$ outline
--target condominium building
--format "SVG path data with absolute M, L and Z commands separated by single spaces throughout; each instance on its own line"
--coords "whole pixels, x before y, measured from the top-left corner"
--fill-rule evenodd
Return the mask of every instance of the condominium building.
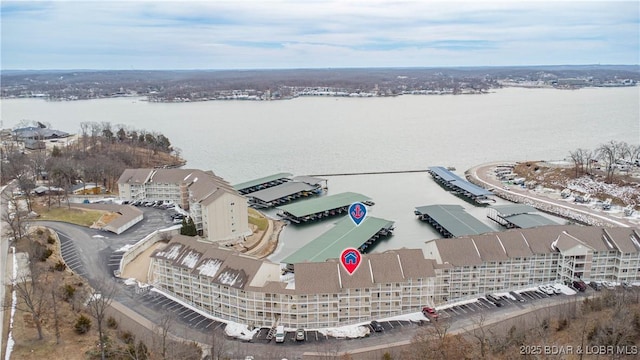
M 248 222 L 248 213 L 247 200 L 223 179 L 217 176 L 213 172 L 190 169 L 126 169 L 118 180 L 119 195 L 121 199 L 126 200 L 171 201 L 188 211 L 201 235 L 211 241 L 231 240 L 252 234 Z
M 279 264 L 253 258 L 184 236 L 175 236 L 165 248 L 156 251 L 152 256 L 151 269 L 153 285 L 216 317 L 259 327 L 270 327 L 277 323 L 292 328 L 318 328 L 339 326 L 419 311 L 425 305 L 436 306 L 451 301 L 481 296 L 487 293 L 523 288 L 551 282 L 580 279 L 587 280 L 640 281 L 640 236 L 638 228 L 611 228 L 575 226 L 550 226 L 531 229 L 516 229 L 503 232 L 458 238 L 433 240 L 426 243 L 425 249 L 401 249 L 362 255 L 362 263 L 350 276 L 336 260 L 315 263 L 307 262 L 294 264 L 295 274 L 283 274 Z

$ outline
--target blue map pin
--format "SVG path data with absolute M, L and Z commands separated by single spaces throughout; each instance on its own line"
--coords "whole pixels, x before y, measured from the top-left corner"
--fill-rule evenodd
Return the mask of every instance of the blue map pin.
M 355 202 L 349 206 L 349 216 L 356 226 L 358 226 L 362 223 L 365 218 L 367 213 L 367 209 L 365 205 L 363 203 L 359 202 Z

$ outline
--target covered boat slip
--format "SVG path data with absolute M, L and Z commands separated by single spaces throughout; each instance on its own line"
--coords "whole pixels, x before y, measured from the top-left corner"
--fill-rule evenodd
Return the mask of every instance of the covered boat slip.
M 289 256 L 282 261 L 290 267 L 295 263 L 308 262 L 323 262 L 329 259 L 336 259 L 340 258 L 341 252 L 347 248 L 356 248 L 361 252 L 365 252 L 367 248 L 371 247 L 381 236 L 390 236 L 393 230 L 394 222 L 380 218 L 372 217 L 367 217 L 358 227 L 349 218 L 345 218 L 337 222 L 335 226 Z
M 278 173 L 265 177 L 249 181 L 232 186 L 236 190 L 241 194 L 247 194 L 251 193 L 271 187 L 279 185 L 286 182 L 291 181 L 292 174 L 288 173 Z
M 244 195 L 249 199 L 249 206 L 259 209 L 268 208 L 284 204 L 300 198 L 315 195 L 322 193 L 322 188 L 318 185 L 311 185 L 303 182 L 291 181 Z
M 432 176 L 436 182 L 455 193 L 468 198 L 480 204 L 487 204 L 496 201 L 487 197 L 488 196 L 493 194 L 489 191 L 469 182 L 443 167 L 438 166 L 436 167 L 431 167 L 427 170 Z
M 487 217 L 492 220 L 508 228 L 530 228 L 549 225 L 557 225 L 559 224 L 537 213 L 538 211 L 533 206 L 518 204 L 510 204 L 508 205 L 503 205 L 493 206 L 488 209 Z
M 430 205 L 428 206 L 416 207 L 414 213 L 418 216 L 420 220 L 426 221 L 445 237 L 449 238 L 454 237 L 459 237 L 469 235 L 475 235 L 495 231 L 466 212 L 462 206 L 458 205 Z
M 304 223 L 323 219 L 337 215 L 346 214 L 350 205 L 356 202 L 361 202 L 371 207 L 374 204 L 371 199 L 361 194 L 349 192 L 325 196 L 279 207 L 280 212 L 277 215 L 296 224 Z

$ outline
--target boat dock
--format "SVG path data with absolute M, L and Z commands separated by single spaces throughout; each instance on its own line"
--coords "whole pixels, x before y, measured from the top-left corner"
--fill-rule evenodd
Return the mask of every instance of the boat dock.
M 439 233 L 448 238 L 470 235 L 475 235 L 495 231 L 466 212 L 462 206 L 458 205 L 430 205 L 426 206 L 416 207 L 414 212 L 420 220 L 427 222 L 435 228 Z
M 557 223 L 539 214 L 537 210 L 533 206 L 518 204 L 509 204 L 507 205 L 499 205 L 488 208 L 487 215 L 488 218 L 509 229 L 516 228 L 530 228 L 549 225 L 560 225 Z
M 310 184 L 302 182 L 292 181 L 288 181 L 275 186 L 244 195 L 249 199 L 249 206 L 258 209 L 262 209 L 269 208 L 285 204 L 297 199 L 321 194 L 323 190 L 319 184 Z
M 299 224 L 312 221 L 316 221 L 335 216 L 347 214 L 349 206 L 355 202 L 361 202 L 366 205 L 370 206 L 374 205 L 371 199 L 361 194 L 350 192 L 346 192 L 333 195 L 324 196 L 306 201 L 279 207 L 278 216 L 295 224 Z
M 457 194 L 467 198 L 479 204 L 485 205 L 496 201 L 494 199 L 488 198 L 489 195 L 493 195 L 493 193 L 483 188 L 469 182 L 445 168 L 440 166 L 429 167 L 428 171 L 436 182 L 447 189 Z
M 392 221 L 374 217 L 368 217 L 357 227 L 349 218 L 345 218 L 336 223 L 336 225 L 318 237 L 283 260 L 281 262 L 287 264 L 288 269 L 293 270 L 294 263 L 309 262 L 324 262 L 330 259 L 338 259 L 344 249 L 349 247 L 358 249 L 361 253 L 365 253 L 380 237 L 391 236 L 394 229 L 394 222 Z
M 278 173 L 265 177 L 257 179 L 234 185 L 233 184 L 233 188 L 241 194 L 245 195 L 251 193 L 279 185 L 286 182 L 291 181 L 292 174 L 288 173 Z

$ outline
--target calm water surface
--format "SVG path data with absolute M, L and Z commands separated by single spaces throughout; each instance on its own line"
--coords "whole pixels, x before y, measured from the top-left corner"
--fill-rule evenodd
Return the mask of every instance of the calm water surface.
M 566 90 L 506 88 L 487 95 L 445 96 L 404 96 L 389 98 L 300 98 L 292 100 L 267 102 L 219 101 L 192 103 L 148 103 L 139 99 L 122 98 L 67 102 L 50 102 L 33 99 L 2 100 L 1 114 L 4 127 L 13 127 L 22 119 L 48 122 L 54 128 L 74 133 L 79 131 L 81 122 L 92 121 L 126 125 L 131 128 L 158 131 L 168 136 L 174 146 L 180 148 L 190 167 L 212 170 L 232 183 L 236 183 L 282 171 L 297 174 L 328 174 L 348 172 L 421 169 L 434 165 L 455 166 L 459 175 L 475 164 L 499 160 L 516 160 L 561 159 L 577 148 L 595 149 L 599 145 L 610 140 L 625 141 L 632 144 L 640 144 L 640 87 Z M 371 197 L 377 204 L 370 209 L 372 215 L 396 221 L 396 235 L 376 247 L 376 251 L 401 247 L 420 248 L 425 241 L 439 236 L 431 227 L 416 220 L 413 214 L 413 207 L 431 204 L 461 204 L 473 215 L 498 229 L 486 219 L 486 209 L 475 207 L 444 191 L 425 173 L 343 176 L 329 177 L 329 194 L 345 191 L 356 191 Z M 290 227 L 285 230 L 280 246 L 271 259 L 278 261 L 332 226 L 329 221 L 298 229 Z

